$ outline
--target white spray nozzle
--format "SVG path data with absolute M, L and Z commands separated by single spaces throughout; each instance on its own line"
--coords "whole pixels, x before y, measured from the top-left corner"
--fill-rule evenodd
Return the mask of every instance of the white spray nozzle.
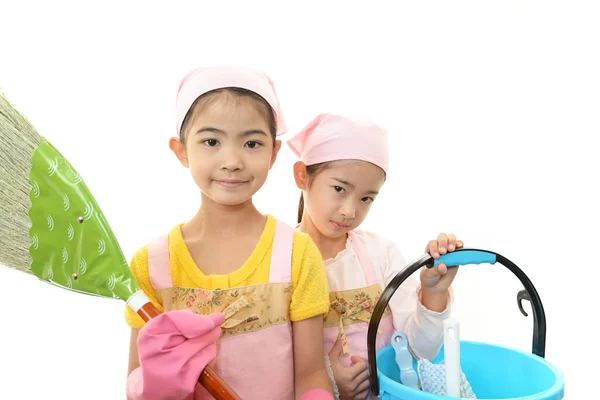
M 446 380 L 447 396 L 460 397 L 461 368 L 460 363 L 460 332 L 458 320 L 450 318 L 443 321 L 444 337 L 444 360 L 446 375 Z

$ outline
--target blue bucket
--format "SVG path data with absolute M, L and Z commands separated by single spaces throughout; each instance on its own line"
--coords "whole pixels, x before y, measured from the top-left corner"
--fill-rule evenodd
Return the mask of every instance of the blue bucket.
M 564 398 L 564 379 L 562 374 L 559 370 L 544 359 L 536 355 L 515 350 L 504 347 L 469 341 L 460 341 L 461 367 L 478 399 L 516 399 L 539 400 L 558 400 Z M 382 400 L 448 399 L 448 397 L 426 393 L 401 385 L 399 377 L 400 372 L 396 363 L 394 350 L 390 345 L 377 352 L 378 379 L 380 391 L 379 395 Z M 443 349 L 433 363 L 440 363 L 443 359 Z
M 371 379 L 371 392 L 383 400 L 442 400 L 448 397 L 427 393 L 402 385 L 393 347 L 389 345 L 376 352 L 375 341 L 380 320 L 393 294 L 405 279 L 423 266 L 431 267 L 443 263 L 450 267 L 461 265 L 489 263 L 500 263 L 512 271 L 524 285 L 525 291 L 519 293 L 519 303 L 524 298 L 531 301 L 534 319 L 534 329 L 532 353 L 526 353 L 515 349 L 472 341 L 461 341 L 460 348 L 461 367 L 478 399 L 499 400 L 556 400 L 563 399 L 565 386 L 563 373 L 544 358 L 545 346 L 546 322 L 543 307 L 538 294 L 530 280 L 515 264 L 499 254 L 483 250 L 469 249 L 459 249 L 452 253 L 446 254 L 435 260 L 428 255 L 423 256 L 409 265 L 395 277 L 385 289 L 376 305 L 369 325 L 368 338 L 368 351 L 370 376 L 378 379 Z M 443 347 L 436 359 L 432 360 L 434 364 L 443 361 Z M 525 314 L 520 303 L 519 308 Z

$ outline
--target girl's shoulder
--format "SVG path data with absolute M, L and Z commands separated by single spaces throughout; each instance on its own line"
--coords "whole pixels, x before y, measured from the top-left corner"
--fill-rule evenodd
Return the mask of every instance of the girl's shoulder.
M 296 252 L 300 251 L 303 252 L 307 247 L 316 246 L 312 239 L 308 234 L 301 231 L 296 225 L 292 225 L 283 220 L 277 218 L 267 213 L 266 215 L 269 221 L 272 221 L 273 229 L 275 231 L 276 224 L 283 224 L 287 229 L 291 229 L 293 232 L 293 250 Z
M 312 239 L 309 234 L 306 233 L 297 228 L 293 228 L 294 232 L 293 241 L 294 247 L 298 246 L 305 247 L 308 245 L 314 244 L 313 240 Z
M 147 274 L 148 266 L 148 255 L 149 243 L 146 243 L 135 251 L 132 256 L 130 262 L 132 269 L 135 269 L 135 273 Z
M 353 230 L 354 233 L 358 238 L 364 246 L 370 249 L 374 249 L 385 250 L 396 246 L 395 242 L 386 236 L 369 231 L 365 230 Z
M 183 240 L 180 235 L 181 223 L 179 223 L 172 226 L 170 230 L 155 236 L 148 239 L 146 243 L 139 247 L 134 252 L 130 262 L 134 273 L 144 278 L 148 276 L 149 250 L 150 245 L 153 245 L 164 248 L 163 250 L 170 253 L 173 248 L 181 245 L 180 241 L 184 244 Z
M 296 228 L 292 228 L 294 229 L 293 241 L 292 246 L 292 252 L 294 263 L 303 263 L 307 261 L 314 261 L 315 258 L 320 260 L 321 256 L 318 248 L 309 234 L 303 232 Z
M 393 264 L 402 265 L 406 263 L 405 256 L 395 241 L 386 236 L 372 232 L 359 230 L 354 232 L 365 249 L 370 258 L 375 265 L 379 265 L 382 269 L 386 269 L 389 265 Z

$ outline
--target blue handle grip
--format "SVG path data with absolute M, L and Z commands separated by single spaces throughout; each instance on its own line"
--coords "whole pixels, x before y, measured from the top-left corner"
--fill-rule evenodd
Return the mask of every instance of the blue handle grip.
M 480 264 L 485 263 L 494 264 L 496 261 L 496 254 L 475 250 L 463 250 L 442 255 L 436 260 L 434 260 L 433 267 L 443 263 L 447 266 L 452 266 L 474 264 Z

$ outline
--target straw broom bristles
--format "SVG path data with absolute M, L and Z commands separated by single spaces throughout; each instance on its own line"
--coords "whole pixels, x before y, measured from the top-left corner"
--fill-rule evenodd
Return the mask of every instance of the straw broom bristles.
M 29 251 L 31 243 L 29 232 L 31 225 L 29 210 L 31 206 L 30 193 L 32 188 L 29 177 L 32 167 L 32 155 L 35 149 L 39 146 L 41 139 L 40 135 L 29 121 L 11 105 L 2 92 L 0 92 L 0 263 L 27 273 L 31 273 L 31 257 Z

